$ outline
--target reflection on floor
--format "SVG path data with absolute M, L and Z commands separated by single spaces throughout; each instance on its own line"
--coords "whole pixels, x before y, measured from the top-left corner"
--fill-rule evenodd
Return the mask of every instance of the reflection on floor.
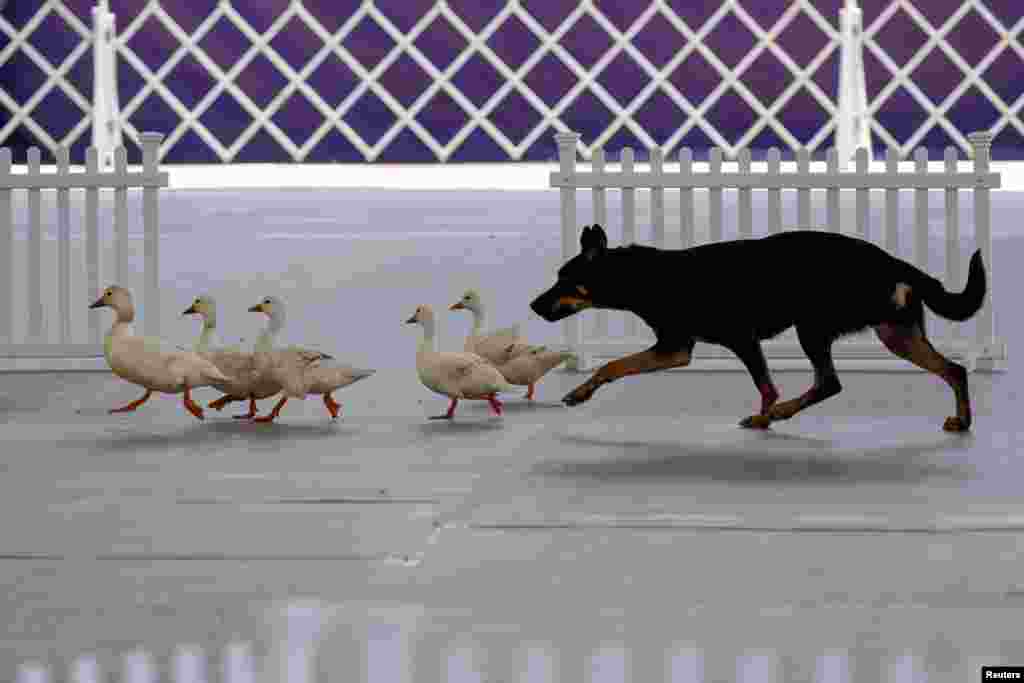
M 792 641 L 787 647 L 772 647 L 769 641 L 707 646 L 661 632 L 639 633 L 611 619 L 603 633 L 568 633 L 561 640 L 540 640 L 516 626 L 480 626 L 466 620 L 463 631 L 451 617 L 431 619 L 422 608 L 410 607 L 354 608 L 307 600 L 268 610 L 269 642 L 233 641 L 215 649 L 182 644 L 161 657 L 145 651 L 80 655 L 64 671 L 26 662 L 19 670 L 17 683 L 47 683 L 60 680 L 87 683 L 118 680 L 122 683 L 195 683 L 218 680 L 226 683 L 342 681 L 376 683 L 469 683 L 586 681 L 593 683 L 640 681 L 769 683 L 808 680 L 824 683 L 843 683 L 856 680 L 898 683 L 976 680 L 982 666 L 1017 664 L 1010 653 L 1023 651 L 1024 641 L 1006 641 L 1012 630 L 996 634 L 990 627 L 1012 629 L 1013 617 L 976 620 L 976 610 L 964 610 L 961 632 L 947 637 L 926 634 L 930 612 L 912 605 L 889 605 L 886 620 L 879 617 L 885 610 L 860 610 L 870 617 L 851 643 L 821 646 L 819 638 L 805 637 L 816 625 L 851 621 L 851 615 L 828 617 L 821 612 L 809 619 L 796 613 L 770 615 L 797 627 L 778 639 Z M 950 637 L 968 645 L 967 649 L 953 644 Z M 722 617 L 708 615 L 708 624 Z

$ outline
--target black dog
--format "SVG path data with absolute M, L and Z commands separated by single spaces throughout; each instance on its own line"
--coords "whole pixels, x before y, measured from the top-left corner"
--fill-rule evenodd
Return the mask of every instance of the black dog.
M 831 356 L 831 344 L 839 337 L 871 327 L 891 352 L 943 378 L 954 389 L 957 416 L 945 419 L 945 431 L 968 431 L 972 420 L 966 369 L 940 355 L 926 338 L 923 304 L 946 320 L 965 321 L 981 308 L 986 292 L 986 276 L 979 251 L 972 256 L 965 291 L 950 294 L 938 280 L 867 241 L 835 233 L 812 230 L 790 231 L 766 237 L 709 244 L 682 250 L 667 250 L 635 245 L 609 249 L 604 229 L 596 225 L 582 229 L 581 252 L 558 270 L 556 284 L 533 301 L 530 308 L 550 323 L 590 308 L 630 311 L 644 320 L 655 333 L 656 343 L 649 349 L 606 364 L 562 400 L 569 406 L 588 401 L 599 386 L 626 376 L 689 365 L 695 341 L 721 345 L 739 356 L 761 393 L 761 413 L 742 420 L 741 426 L 763 428 L 837 394 L 841 388 Z M 800 397 L 776 404 L 779 395 L 771 379 L 760 341 L 774 337 L 794 325 L 802 348 L 814 367 L 815 384 Z

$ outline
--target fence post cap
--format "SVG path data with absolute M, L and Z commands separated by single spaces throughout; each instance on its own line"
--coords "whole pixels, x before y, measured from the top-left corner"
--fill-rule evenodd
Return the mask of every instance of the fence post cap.
M 990 145 L 993 138 L 992 132 L 985 130 L 987 131 L 976 131 L 968 134 L 968 138 L 971 143 L 976 146 L 985 145 Z
M 140 135 L 140 140 L 144 143 L 150 142 L 158 144 L 163 140 L 164 136 L 162 133 L 149 131 L 150 132 L 142 132 Z
M 559 132 L 554 135 L 556 141 L 559 146 L 564 146 L 575 145 L 580 137 L 579 133 L 572 131 L 565 132 Z

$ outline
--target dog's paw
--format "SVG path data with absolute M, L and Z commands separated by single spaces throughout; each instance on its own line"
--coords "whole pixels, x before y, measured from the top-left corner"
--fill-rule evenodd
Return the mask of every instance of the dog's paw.
M 772 419 L 769 415 L 752 415 L 742 420 L 739 424 L 741 427 L 753 429 L 766 429 L 770 427 Z
M 562 398 L 562 402 L 568 406 L 575 406 L 590 400 L 594 393 L 596 388 L 587 383 L 584 383 Z
M 970 423 L 957 416 L 947 417 L 943 425 L 943 430 L 947 432 L 967 432 L 970 428 Z
M 789 419 L 799 411 L 801 407 L 799 399 L 793 399 L 773 405 L 768 412 L 768 417 L 773 421 Z

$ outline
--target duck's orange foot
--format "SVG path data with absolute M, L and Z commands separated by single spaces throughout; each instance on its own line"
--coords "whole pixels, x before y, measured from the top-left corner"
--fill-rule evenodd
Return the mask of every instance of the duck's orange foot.
M 492 409 L 496 415 L 501 416 L 503 412 L 502 405 L 495 395 L 491 394 L 493 395 L 487 397 L 487 401 L 488 401 Z
M 152 390 L 147 390 L 145 394 L 141 398 L 131 402 L 123 407 L 110 409 L 108 413 L 112 414 L 126 412 L 132 412 L 149 399 L 153 393 Z
M 336 420 L 339 416 L 341 405 L 334 400 L 330 393 L 326 393 L 323 397 L 324 404 L 331 415 L 332 420 Z
M 216 410 L 221 411 L 227 404 L 237 400 L 226 394 L 221 397 L 209 403 L 207 407 Z
M 430 416 L 429 419 L 434 420 L 441 419 L 445 419 L 452 420 L 454 417 L 455 410 L 458 403 L 458 399 L 452 398 L 449 408 L 446 414 L 439 415 L 435 416 Z
M 204 415 L 201 407 L 191 399 L 190 391 L 187 387 L 184 393 L 184 397 L 183 401 L 185 408 L 199 420 L 204 420 Z

